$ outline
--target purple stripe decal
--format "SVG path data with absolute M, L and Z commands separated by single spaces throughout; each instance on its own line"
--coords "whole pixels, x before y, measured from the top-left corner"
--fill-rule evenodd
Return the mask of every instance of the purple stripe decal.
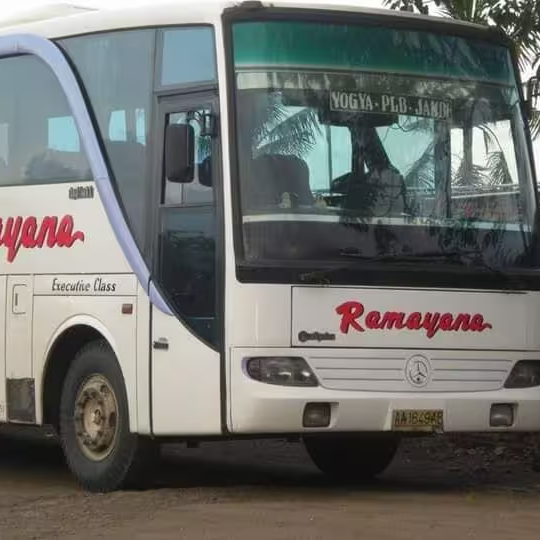
M 149 271 L 131 234 L 120 208 L 113 189 L 112 184 L 80 87 L 68 63 L 61 50 L 51 41 L 43 37 L 27 34 L 14 34 L 0 37 L 0 56 L 7 56 L 17 54 L 31 54 L 41 59 L 54 73 L 66 96 L 79 132 L 82 143 L 87 155 L 97 189 L 107 216 L 117 239 L 126 258 L 137 277 L 141 286 L 149 296 L 151 303 L 158 309 L 167 314 L 172 315 L 171 311 L 162 297 L 153 285 L 149 287 Z

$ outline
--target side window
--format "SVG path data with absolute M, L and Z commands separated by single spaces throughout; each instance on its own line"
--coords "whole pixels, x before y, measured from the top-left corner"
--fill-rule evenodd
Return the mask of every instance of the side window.
M 147 223 L 148 187 L 147 173 L 150 156 L 146 142 L 150 128 L 149 123 L 153 83 L 156 30 L 145 29 L 102 33 L 66 39 L 62 44 L 77 68 L 93 107 L 112 170 L 113 177 L 131 230 L 139 247 L 144 250 Z
M 48 138 L 47 149 L 75 153 L 79 153 L 81 149 L 75 121 L 72 116 L 67 116 L 63 117 L 48 118 Z
M 145 109 L 137 109 L 132 111 L 120 110 L 115 110 L 110 113 L 109 121 L 108 140 L 124 142 L 128 141 L 128 136 L 135 140 L 139 144 L 146 146 L 146 114 Z M 133 122 L 134 129 L 131 129 L 128 125 L 129 122 Z
M 163 52 L 161 70 L 159 81 L 161 86 L 182 85 L 205 82 L 212 82 L 216 80 L 216 73 L 213 31 L 211 27 L 186 27 L 162 30 Z
M 112 170 L 113 176 L 130 228 L 139 247 L 147 255 L 151 252 L 152 246 L 148 228 L 149 182 L 148 174 L 151 155 L 147 142 L 149 138 L 153 89 L 159 88 L 216 81 L 216 75 L 213 28 L 209 26 L 188 26 L 159 29 L 143 29 L 108 32 L 65 39 L 61 44 L 77 68 L 93 107 Z M 155 62 L 156 57 L 162 61 Z
M 78 132 L 65 95 L 54 75 L 44 63 L 32 56 L 20 56 L 0 60 L 0 78 L 2 82 L 2 98 L 0 104 L 0 184 L 7 185 L 47 183 L 78 181 L 91 179 L 90 168 L 81 146 Z
M 9 161 L 9 148 L 8 144 L 9 138 L 9 124 L 5 123 L 0 123 L 0 168 L 2 165 L 7 166 Z
M 108 139 L 111 141 L 127 141 L 127 129 L 126 110 L 113 110 L 110 115 L 109 122 Z
M 163 172 L 160 210 L 159 253 L 157 263 L 157 273 L 158 279 L 181 319 L 198 335 L 210 343 L 217 345 L 218 337 L 216 322 L 216 261 L 215 257 L 216 223 L 215 207 L 212 180 L 212 147 L 210 138 L 201 137 L 197 122 L 189 119 L 186 111 L 166 115 L 166 124 L 185 124 L 189 122 L 195 130 L 195 164 L 193 181 L 186 183 L 172 183 Z M 202 108 L 199 113 L 205 112 Z

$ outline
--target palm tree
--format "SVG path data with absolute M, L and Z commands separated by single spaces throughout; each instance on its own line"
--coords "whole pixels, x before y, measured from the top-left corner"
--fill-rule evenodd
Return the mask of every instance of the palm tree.
M 270 96 L 263 96 L 270 98 L 266 104 L 263 121 L 254 123 L 248 132 L 252 142 L 252 153 L 253 157 L 265 154 L 292 154 L 302 158 L 312 149 L 316 142 L 317 135 L 321 132 L 315 109 L 306 107 L 300 108 L 292 114 L 287 114 L 286 108 Z
M 424 14 L 435 13 L 461 20 L 485 25 L 498 26 L 512 39 L 515 45 L 519 67 L 522 72 L 540 70 L 540 2 L 536 0 L 384 0 L 384 4 L 392 9 L 407 11 L 416 11 Z M 540 136 L 540 111 L 535 111 L 530 121 L 531 129 L 534 138 Z
M 535 0 L 384 0 L 384 4 L 391 8 L 406 11 L 417 11 L 424 14 L 435 13 L 457 19 L 484 25 L 498 25 L 514 41 L 520 69 L 525 70 L 535 67 L 540 63 L 540 2 Z M 473 146 L 473 125 L 463 127 L 463 157 L 460 165 L 452 174 L 455 185 L 468 185 L 481 184 L 502 185 L 511 183 L 510 171 L 503 152 L 494 134 L 487 124 L 477 126 L 482 130 L 487 157 L 487 167 L 490 173 L 487 178 L 483 170 L 473 164 L 472 150 Z M 540 133 L 540 115 L 537 111 L 531 120 L 531 129 L 534 137 Z M 413 168 L 414 174 L 421 174 L 429 161 L 421 158 Z

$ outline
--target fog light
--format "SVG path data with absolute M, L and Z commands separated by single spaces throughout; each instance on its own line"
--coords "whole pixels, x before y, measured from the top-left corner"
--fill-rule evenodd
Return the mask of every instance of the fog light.
M 253 379 L 264 383 L 287 386 L 296 386 L 311 387 L 318 386 L 318 382 L 313 372 L 307 363 L 303 358 L 295 357 L 255 357 L 247 360 L 246 366 L 246 370 L 249 376 Z
M 523 360 L 516 363 L 506 381 L 505 388 L 525 388 L 539 386 L 540 384 L 540 362 L 531 360 Z
M 329 403 L 307 403 L 304 409 L 303 418 L 303 426 L 308 428 L 325 427 L 329 426 L 331 417 L 331 408 Z
M 492 404 L 490 412 L 490 427 L 508 427 L 513 425 L 514 421 L 514 408 L 512 404 Z

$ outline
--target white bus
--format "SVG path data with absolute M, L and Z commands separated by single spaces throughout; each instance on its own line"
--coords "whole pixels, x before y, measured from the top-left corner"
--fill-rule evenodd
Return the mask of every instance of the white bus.
M 0 298 L 0 422 L 55 427 L 69 467 L 81 486 L 92 491 L 109 491 L 143 483 L 161 442 L 271 437 L 300 439 L 322 473 L 360 480 L 382 473 L 393 459 L 401 438 L 412 433 L 537 431 L 540 427 L 540 277 L 538 205 L 524 98 L 511 44 L 494 29 L 442 19 L 343 4 L 200 1 L 118 11 L 87 11 L 5 26 L 0 31 Z

